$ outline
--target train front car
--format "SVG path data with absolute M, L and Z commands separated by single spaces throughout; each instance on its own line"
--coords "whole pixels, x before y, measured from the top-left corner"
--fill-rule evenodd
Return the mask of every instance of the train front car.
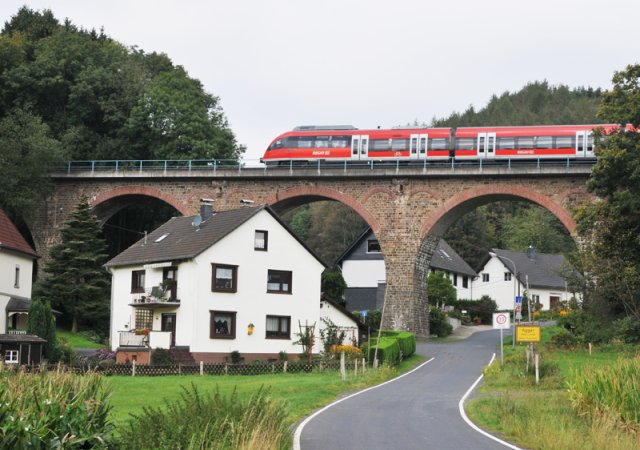
M 303 126 L 278 136 L 269 146 L 261 161 L 269 165 L 302 164 L 319 161 L 328 162 L 344 162 L 395 161 L 448 160 L 450 156 L 450 138 L 451 130 L 447 128 L 406 128 L 359 130 L 350 126 Z
M 352 135 L 357 129 L 352 126 L 300 126 L 291 131 L 282 134 L 272 141 L 260 161 L 266 164 L 272 165 L 305 164 L 316 160 L 341 161 L 350 158 L 351 150 Z
M 544 126 L 457 128 L 454 154 L 456 160 L 469 160 L 488 159 L 492 160 L 523 159 L 595 158 L 593 129 L 600 127 L 611 128 L 611 125 L 552 125 Z

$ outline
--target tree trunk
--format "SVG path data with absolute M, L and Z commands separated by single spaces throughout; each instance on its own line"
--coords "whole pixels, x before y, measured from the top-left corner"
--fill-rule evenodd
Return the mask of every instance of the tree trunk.
M 72 326 L 71 333 L 75 334 L 75 332 L 76 334 L 78 330 L 77 319 L 77 318 L 74 314 L 72 321 Z

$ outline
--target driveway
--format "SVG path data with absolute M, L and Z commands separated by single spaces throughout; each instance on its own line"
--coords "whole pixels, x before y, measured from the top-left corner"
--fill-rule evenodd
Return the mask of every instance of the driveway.
M 309 419 L 301 430 L 299 443 L 302 450 L 394 449 L 483 450 L 504 449 L 508 447 L 481 434 L 464 421 L 459 410 L 459 402 L 481 374 L 482 368 L 489 363 L 499 343 L 499 330 L 476 332 L 464 340 L 446 343 L 418 343 L 417 352 L 432 360 L 409 374 L 379 387 L 357 394 L 326 409 Z

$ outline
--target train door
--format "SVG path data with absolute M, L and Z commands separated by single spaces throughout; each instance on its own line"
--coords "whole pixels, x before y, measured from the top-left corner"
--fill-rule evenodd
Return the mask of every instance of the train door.
M 576 131 L 576 157 L 595 157 L 594 150 L 594 141 L 593 134 L 589 131 Z
M 427 150 L 428 134 L 410 134 L 410 150 L 409 155 L 410 159 L 422 159 L 426 158 Z
M 488 159 L 492 159 L 495 157 L 496 133 L 478 133 L 477 142 L 478 158 L 482 159 L 486 158 Z
M 351 143 L 351 159 L 354 160 L 367 159 L 368 150 L 369 142 L 369 135 L 353 135 Z

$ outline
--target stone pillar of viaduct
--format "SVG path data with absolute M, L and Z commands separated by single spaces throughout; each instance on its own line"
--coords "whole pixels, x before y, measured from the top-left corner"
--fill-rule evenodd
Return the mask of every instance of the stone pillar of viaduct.
M 387 282 L 383 327 L 388 329 L 411 330 L 421 337 L 429 336 L 426 284 L 430 260 L 440 237 L 455 220 L 476 207 L 496 200 L 519 199 L 537 203 L 554 213 L 574 235 L 575 225 L 571 212 L 574 206 L 591 200 L 584 187 L 587 176 L 536 177 L 478 176 L 462 177 L 388 177 L 282 178 L 187 178 L 126 178 L 111 179 L 81 178 L 56 180 L 56 189 L 29 222 L 36 245 L 36 250 L 46 262 L 49 247 L 59 239 L 59 230 L 81 195 L 86 195 L 103 221 L 114 210 L 112 201 L 130 196 L 148 196 L 161 199 L 174 207 L 183 214 L 195 214 L 201 197 L 215 198 L 215 209 L 224 210 L 240 207 L 240 199 L 252 200 L 257 204 L 271 204 L 278 213 L 311 201 L 327 199 L 339 201 L 351 207 L 366 220 L 378 237 L 385 260 Z

